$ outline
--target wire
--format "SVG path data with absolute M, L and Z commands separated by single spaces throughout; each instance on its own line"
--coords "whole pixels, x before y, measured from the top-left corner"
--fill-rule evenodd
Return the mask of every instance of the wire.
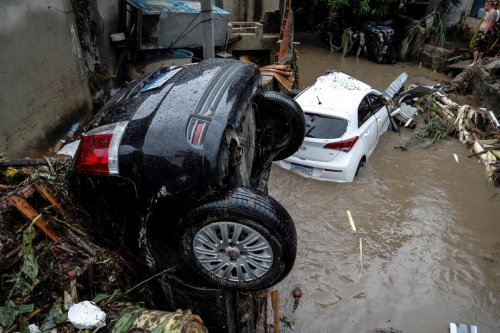
M 69 10 L 70 11 L 65 11 L 61 10 L 54 6 L 49 6 L 47 7 L 48 9 L 53 8 L 61 12 L 65 13 L 69 13 L 73 11 L 73 9 Z
M 104 23 L 102 18 L 100 14 L 97 10 L 92 4 L 89 0 L 86 0 L 86 1 L 98 15 L 100 19 L 102 26 L 102 35 L 104 35 Z
M 189 27 L 197 18 L 200 14 L 202 12 L 198 13 L 197 14 L 189 24 L 188 24 L 184 30 L 175 41 L 171 43 L 170 48 L 174 45 L 180 40 L 185 37 L 181 37 L 184 33 Z
M 205 11 L 200 11 L 187 26 L 184 30 L 174 42 L 173 41 L 169 47 L 170 48 L 171 48 L 178 42 L 184 38 L 192 31 L 202 23 L 210 21 L 222 21 L 229 22 L 229 19 L 224 18 L 224 17 L 215 11 L 213 10 L 207 10 Z M 202 12 L 208 12 L 210 11 L 214 12 L 217 14 L 222 18 L 222 20 L 218 19 L 214 19 L 214 18 L 206 20 L 202 20 L 199 22 L 186 33 L 185 34 L 186 31 L 194 22 Z

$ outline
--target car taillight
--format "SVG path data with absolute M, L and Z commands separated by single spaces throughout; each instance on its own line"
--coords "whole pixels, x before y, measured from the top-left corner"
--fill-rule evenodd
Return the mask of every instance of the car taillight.
M 205 125 L 204 123 L 198 123 L 196 126 L 193 137 L 192 142 L 195 145 L 199 145 L 201 137 L 202 132 Z
M 359 138 L 358 136 L 352 138 L 338 142 L 333 142 L 326 145 L 322 148 L 329 149 L 335 149 L 340 150 L 344 152 L 349 152 Z
M 209 122 L 207 121 L 195 118 L 192 118 L 188 124 L 187 133 L 187 140 L 193 145 L 198 147 L 203 146 L 207 129 L 208 129 Z
M 74 171 L 79 171 L 106 174 L 119 174 L 118 159 L 118 150 L 124 132 L 128 122 L 120 122 L 96 128 L 84 134 L 81 139 L 79 147 L 75 155 L 75 160 L 73 168 Z

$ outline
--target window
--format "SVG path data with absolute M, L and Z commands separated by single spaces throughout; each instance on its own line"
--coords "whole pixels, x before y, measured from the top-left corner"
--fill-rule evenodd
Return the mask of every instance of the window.
M 378 112 L 379 110 L 385 106 L 383 99 L 380 95 L 370 94 L 369 93 L 368 97 L 370 101 L 374 113 Z
M 360 104 L 358 108 L 358 128 L 360 127 L 371 117 L 372 113 L 371 107 L 368 101 L 367 97 L 364 97 Z
M 339 138 L 346 132 L 348 125 L 348 120 L 341 118 L 324 116 L 311 113 L 305 113 L 306 125 L 306 137 L 312 138 L 331 139 Z

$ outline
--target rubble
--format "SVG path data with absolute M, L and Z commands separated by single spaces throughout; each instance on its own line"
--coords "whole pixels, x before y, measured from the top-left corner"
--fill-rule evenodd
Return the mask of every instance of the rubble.
M 22 164 L 22 159 L 13 167 L 0 156 L 0 276 L 0 333 L 23 332 L 66 332 L 93 327 L 93 332 L 112 332 L 122 311 L 138 304 L 154 309 L 155 305 L 153 279 L 169 270 L 163 271 L 152 277 L 140 276 L 139 264 L 131 258 L 126 259 L 112 249 L 101 247 L 91 231 L 91 224 L 85 213 L 79 210 L 72 202 L 72 196 L 66 185 L 66 174 L 72 159 L 46 158 L 36 165 L 30 165 L 29 160 Z M 84 309 L 92 318 L 82 317 L 79 308 Z
M 412 106 L 417 109 L 416 116 L 413 121 L 413 132 L 404 142 L 401 146 L 402 150 L 406 150 L 410 146 L 419 145 L 423 147 L 429 147 L 439 140 L 450 137 L 457 137 L 463 145 L 475 152 L 468 157 L 478 156 L 480 162 L 485 165 L 487 179 L 496 186 L 500 186 L 500 129 L 497 125 L 498 121 L 492 112 L 482 109 L 475 108 L 468 105 L 459 105 L 439 91 L 419 98 Z M 403 117 L 404 113 L 400 112 L 395 115 L 400 122 L 408 124 L 408 119 Z

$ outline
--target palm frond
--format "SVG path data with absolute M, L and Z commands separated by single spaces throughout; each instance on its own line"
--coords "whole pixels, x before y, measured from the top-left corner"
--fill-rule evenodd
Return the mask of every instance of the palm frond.
M 436 27 L 437 41 L 438 46 L 443 47 L 445 46 L 446 40 L 446 29 L 442 20 L 440 18 Z
M 401 45 L 400 56 L 402 60 L 405 60 L 410 48 L 410 45 L 411 39 L 408 35 L 402 42 Z

